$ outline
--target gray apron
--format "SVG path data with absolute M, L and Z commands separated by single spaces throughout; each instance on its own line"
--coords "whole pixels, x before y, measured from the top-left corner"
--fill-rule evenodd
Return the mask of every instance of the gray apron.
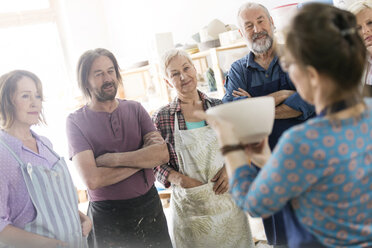
M 203 185 L 188 189 L 180 187 L 176 185 L 172 185 L 171 209 L 172 217 L 170 232 L 173 247 L 176 248 L 198 247 L 202 248 L 215 247 L 254 247 L 248 220 L 245 214 L 234 202 L 229 193 L 220 195 L 216 195 L 213 190 L 214 182 L 210 181 L 223 166 L 223 158 L 219 151 L 217 139 L 215 132 L 209 126 L 188 130 L 179 130 L 178 119 L 176 114 L 174 128 L 175 150 L 177 155 L 179 164 L 179 172 L 204 183 Z
M 52 149 L 46 146 L 58 159 L 51 169 L 29 163 L 24 163 L 18 156 L 4 141 L 0 139 L 0 144 L 6 147 L 13 156 L 18 162 L 32 202 L 36 210 L 36 218 L 31 222 L 26 224 L 24 230 L 33 233 L 46 237 L 59 240 L 68 243 L 70 248 L 80 248 L 87 247 L 86 238 L 83 237 L 78 209 L 78 201 L 77 194 L 66 164 L 63 158 L 58 156 Z

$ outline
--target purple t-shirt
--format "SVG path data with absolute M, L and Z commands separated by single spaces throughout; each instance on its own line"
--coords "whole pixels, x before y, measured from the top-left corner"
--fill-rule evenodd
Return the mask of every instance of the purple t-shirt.
M 36 211 L 30 197 L 18 162 L 8 150 L 0 143 L 0 232 L 9 224 L 19 228 L 23 229 L 25 225 L 33 220 L 36 216 Z M 45 146 L 47 145 L 52 148 L 51 142 L 44 137 L 36 135 L 33 131 L 32 133 L 36 140 L 39 152 L 39 154 L 37 154 L 23 145 L 22 141 L 1 130 L 0 131 L 0 137 L 20 158 L 25 163 L 30 163 L 34 166 L 42 166 L 46 168 L 51 168 L 59 159 Z
M 149 115 L 139 102 L 118 99 L 119 103 L 118 107 L 111 113 L 93 111 L 86 106 L 69 115 L 67 119 L 67 134 L 69 145 L 69 155 L 70 159 L 77 154 L 83 151 L 92 150 L 95 158 L 105 153 L 126 152 L 138 150 L 143 147 L 143 136 L 152 131 L 156 131 Z M 117 183 L 94 190 L 88 190 L 89 197 L 90 201 L 115 200 L 121 200 L 134 198 L 145 194 L 152 186 L 155 180 L 152 169 L 143 169 L 128 178 Z

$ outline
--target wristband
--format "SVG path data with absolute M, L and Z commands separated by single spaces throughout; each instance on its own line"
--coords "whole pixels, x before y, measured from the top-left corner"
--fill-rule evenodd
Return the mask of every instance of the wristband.
M 223 156 L 224 155 L 225 155 L 230 152 L 240 150 L 244 150 L 244 144 L 243 146 L 240 142 L 239 144 L 231 145 L 225 145 L 220 148 L 220 150 Z

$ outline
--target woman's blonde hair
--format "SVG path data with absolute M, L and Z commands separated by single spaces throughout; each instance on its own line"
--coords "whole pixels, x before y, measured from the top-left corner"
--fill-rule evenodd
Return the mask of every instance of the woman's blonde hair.
M 355 15 L 364 10 L 365 9 L 372 9 L 372 0 L 358 0 L 351 4 L 347 9 Z
M 34 73 L 24 70 L 15 70 L 5 74 L 0 77 L 0 128 L 5 129 L 10 128 L 13 124 L 15 119 L 15 115 L 14 96 L 17 89 L 17 82 L 23 78 L 23 77 L 27 77 L 34 81 L 39 95 L 40 95 L 42 101 L 44 100 L 43 96 L 42 85 L 40 80 Z M 41 110 L 39 117 L 39 122 L 46 124 L 45 123 L 45 119 Z
M 192 59 L 191 58 L 189 54 L 183 50 L 177 49 L 171 49 L 167 51 L 166 51 L 163 55 L 160 62 L 160 70 L 164 77 L 168 78 L 167 71 L 166 71 L 168 66 L 169 66 L 171 60 L 177 56 L 181 56 L 187 59 L 190 64 L 193 65 Z

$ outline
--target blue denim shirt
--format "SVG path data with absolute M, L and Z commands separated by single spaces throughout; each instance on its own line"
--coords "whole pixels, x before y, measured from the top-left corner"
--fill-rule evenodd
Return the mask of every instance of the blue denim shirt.
M 233 90 L 241 88 L 249 92 L 248 88 L 266 84 L 279 79 L 281 71 L 283 72 L 279 64 L 279 60 L 277 56 L 274 57 L 267 70 L 266 70 L 254 61 L 254 54 L 251 52 L 241 59 L 234 62 L 231 67 L 226 80 L 225 87 L 226 93 L 222 100 L 224 103 L 236 100 L 243 99 L 247 97 L 236 97 L 232 96 Z M 315 111 L 314 107 L 303 100 L 297 92 L 285 100 L 283 103 L 291 108 L 304 113 L 296 119 L 305 120 L 314 115 Z M 287 73 L 284 74 L 289 85 L 289 90 L 296 90 Z M 251 78 L 250 82 L 247 81 Z

